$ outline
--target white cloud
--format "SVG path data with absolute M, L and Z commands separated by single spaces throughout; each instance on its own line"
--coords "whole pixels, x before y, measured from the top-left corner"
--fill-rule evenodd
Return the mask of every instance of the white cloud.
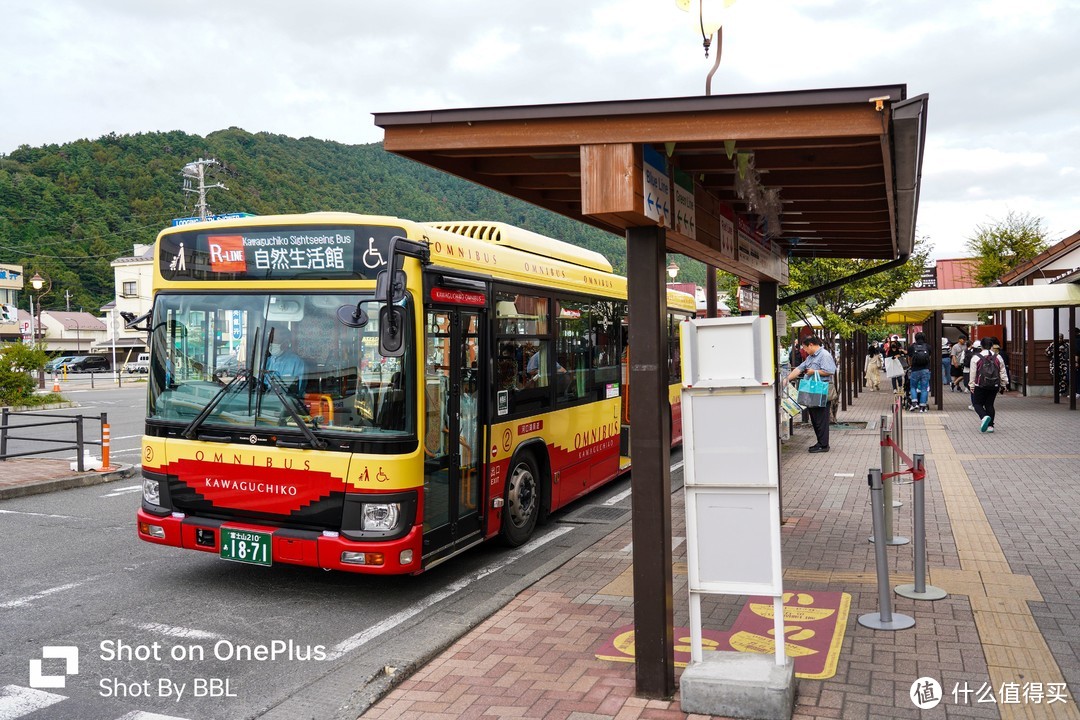
M 353 143 L 381 140 L 370 113 L 426 109 L 700 95 L 713 60 L 703 57 L 700 34 L 672 0 L 547 0 L 541 3 L 510 3 L 491 0 L 429 0 L 414 4 L 321 0 L 236 0 L 192 6 L 133 0 L 5 0 L 0 32 L 0 96 L 5 98 L 4 122 L 0 124 L 0 151 L 106 134 L 178 129 L 200 134 L 231 126 Z M 713 84 L 714 93 L 728 93 L 907 83 L 909 95 L 930 93 L 928 137 L 918 228 L 942 247 L 962 248 L 962 239 L 978 224 L 1009 209 L 1042 217 L 1056 239 L 1079 228 L 1075 183 L 1080 165 L 1080 63 L 1076 63 L 1074 29 L 1080 16 L 1076 0 L 976 0 L 959 4 L 930 0 L 738 0 L 725 30 L 722 62 Z

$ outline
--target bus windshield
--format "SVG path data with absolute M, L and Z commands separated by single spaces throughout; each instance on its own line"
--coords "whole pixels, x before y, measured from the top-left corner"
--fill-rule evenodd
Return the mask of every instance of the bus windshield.
M 378 306 L 371 295 L 334 292 L 265 292 L 200 295 L 162 292 L 156 298 L 152 322 L 149 419 L 183 424 L 189 432 L 214 426 L 231 430 L 294 428 L 302 432 L 400 436 L 415 433 L 416 426 L 407 369 L 411 362 L 408 352 L 402 357 L 381 357 L 378 349 Z M 362 327 L 351 329 L 337 319 L 338 308 L 359 306 L 366 311 L 370 320 Z

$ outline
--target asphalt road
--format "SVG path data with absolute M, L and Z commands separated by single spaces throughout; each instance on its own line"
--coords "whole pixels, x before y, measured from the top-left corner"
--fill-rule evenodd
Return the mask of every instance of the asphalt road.
M 140 498 L 137 485 L 130 480 L 0 502 L 0 639 L 0 720 L 99 720 L 167 718 L 354 718 L 385 688 L 391 675 L 406 673 L 508 602 L 516 593 L 610 531 L 630 511 L 626 478 L 559 514 L 539 529 L 534 541 L 512 551 L 490 542 L 417 577 L 377 578 L 286 566 L 264 568 L 225 562 L 213 556 L 146 544 L 136 539 L 133 517 Z M 137 463 L 143 396 L 139 387 L 69 394 L 88 412 L 109 412 L 118 460 Z M 64 678 L 64 687 L 30 688 L 33 660 L 43 658 L 43 646 L 78 647 L 78 673 Z M 63 676 L 64 659 L 41 659 L 40 675 Z M 589 519 L 590 507 L 606 505 L 603 521 Z

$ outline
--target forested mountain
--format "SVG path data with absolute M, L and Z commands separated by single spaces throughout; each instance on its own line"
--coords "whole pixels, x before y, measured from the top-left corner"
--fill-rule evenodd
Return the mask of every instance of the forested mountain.
M 200 158 L 214 158 L 222 164 L 209 182 L 223 182 L 229 189 L 209 191 L 207 201 L 213 213 L 248 212 L 258 215 L 326 210 L 393 215 L 415 220 L 482 219 L 503 221 L 598 251 L 608 257 L 618 272 L 625 273 L 625 245 L 622 239 L 384 152 L 380 144 L 348 145 L 309 138 L 299 139 L 232 128 L 201 137 L 180 132 L 117 135 L 42 147 L 23 146 L 0 159 L 0 262 L 22 264 L 29 274 L 38 271 L 52 280 L 54 290 L 42 301 L 45 309 L 63 309 L 65 290 L 71 293 L 71 308 L 93 312 L 113 298 L 112 259 L 131 255 L 133 243 L 152 243 L 157 233 L 174 218 L 194 215 L 194 194 L 182 191 L 182 166 Z

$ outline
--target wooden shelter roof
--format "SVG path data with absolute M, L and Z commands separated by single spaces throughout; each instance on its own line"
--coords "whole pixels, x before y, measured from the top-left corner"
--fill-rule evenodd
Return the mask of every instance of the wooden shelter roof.
M 738 153 L 749 153 L 763 189 L 777 188 L 782 205 L 779 232 L 771 239 L 789 257 L 899 258 L 912 252 L 926 124 L 927 95 L 908 99 L 905 84 L 851 88 L 624 101 L 379 113 L 374 122 L 385 130 L 384 149 L 577 220 L 620 234 L 630 227 L 657 223 L 645 216 L 641 182 L 641 144 L 668 155 L 671 165 L 692 177 L 695 187 L 695 233 L 691 236 L 667 229 L 667 249 L 731 269 L 721 254 L 716 205 L 728 205 L 738 214 L 755 214 L 737 190 Z

